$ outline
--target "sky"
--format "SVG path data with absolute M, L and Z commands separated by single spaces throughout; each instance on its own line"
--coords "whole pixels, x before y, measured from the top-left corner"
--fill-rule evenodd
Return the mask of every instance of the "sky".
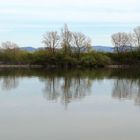
M 42 36 L 45 32 L 52 31 L 60 31 L 64 24 L 67 24 L 70 30 L 77 32 L 81 32 L 90 37 L 93 45 L 104 45 L 111 46 L 111 34 L 118 32 L 129 32 L 133 31 L 133 27 L 140 26 L 140 0 L 0 0 L 0 43 L 8 41 L 16 42 L 19 46 L 23 47 L 24 46 L 43 47 L 42 40 Z

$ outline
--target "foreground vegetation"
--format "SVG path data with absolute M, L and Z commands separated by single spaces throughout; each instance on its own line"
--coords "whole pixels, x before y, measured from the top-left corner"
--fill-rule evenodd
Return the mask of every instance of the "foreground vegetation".
M 0 55 L 0 64 L 3 65 L 39 65 L 50 68 L 54 68 L 59 67 L 63 68 L 78 67 L 89 67 L 93 68 L 98 67 L 102 67 L 108 65 L 135 65 L 133 64 L 139 65 L 140 63 L 140 27 L 138 27 L 134 29 L 134 33 L 129 34 L 122 32 L 124 33 L 116 33 L 112 35 L 112 40 L 114 47 L 114 51 L 113 53 L 109 53 L 97 52 L 91 49 L 91 39 L 82 33 L 69 31 L 69 30 L 66 24 L 60 33 L 62 34 L 58 34 L 56 31 L 52 32 L 48 32 L 43 35 L 43 38 L 42 43 L 44 43 L 45 47 L 34 52 L 30 52 L 22 50 L 20 48 L 17 44 L 10 42 L 5 42 L 1 44 Z
M 84 53 L 85 52 L 81 53 L 80 54 L 79 58 L 75 53 L 71 53 L 70 55 L 65 55 L 65 54 L 62 49 L 55 53 L 55 55 L 50 54 L 47 50 L 40 50 L 33 52 L 29 52 L 18 49 L 13 50 L 13 49 L 6 49 L 2 51 L 0 51 L 0 64 L 3 65 L 41 65 L 45 67 L 60 67 L 64 68 L 75 67 L 103 67 L 107 65 L 140 65 L 140 51 L 127 52 L 123 53 L 108 53 L 98 52 L 92 51 Z
M 5 65 L 3 64 L 10 65 L 41 65 L 47 67 L 61 67 L 65 68 L 72 67 L 99 67 L 111 64 L 111 62 L 110 58 L 106 55 L 102 53 L 98 53 L 93 51 L 91 52 L 85 53 L 81 53 L 79 57 L 74 53 L 71 53 L 71 55 L 65 55 L 62 50 L 61 50 L 54 54 L 56 55 L 51 55 L 48 51 L 44 50 L 40 50 L 33 52 L 29 52 L 18 49 L 19 50 L 5 50 L 0 52 L 0 57 L 1 65 Z

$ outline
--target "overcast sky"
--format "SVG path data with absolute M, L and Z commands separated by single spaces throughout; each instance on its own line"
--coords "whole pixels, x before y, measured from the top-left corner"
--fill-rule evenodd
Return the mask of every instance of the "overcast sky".
M 79 31 L 84 33 L 92 38 L 93 45 L 111 45 L 110 37 L 112 33 L 116 32 L 121 31 L 131 32 L 134 27 L 140 25 L 140 0 L 0 0 L 0 43 L 6 41 L 12 41 L 17 43 L 21 46 L 29 46 L 38 47 L 42 46 L 41 41 L 43 33 L 47 31 L 53 30 L 57 30 L 61 29 L 64 23 L 67 23 L 70 29 L 74 31 Z

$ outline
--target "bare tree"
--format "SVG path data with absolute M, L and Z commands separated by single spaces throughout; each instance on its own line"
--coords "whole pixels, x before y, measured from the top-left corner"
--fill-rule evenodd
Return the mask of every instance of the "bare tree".
M 72 34 L 73 39 L 72 37 L 73 47 L 77 48 L 75 50 L 77 53 L 78 59 L 80 57 L 80 53 L 83 51 L 88 51 L 91 46 L 91 42 L 90 38 L 86 37 L 83 33 L 78 32 L 75 32 L 73 33 Z
M 64 49 L 65 54 L 68 54 L 71 50 L 72 37 L 72 33 L 68 28 L 67 24 L 65 24 L 64 27 L 61 32 L 61 36 L 62 40 L 61 44 L 63 49 Z
M 60 40 L 60 36 L 58 35 L 57 31 L 53 31 L 55 32 L 48 32 L 43 35 L 43 41 L 42 41 L 45 45 L 46 48 L 50 50 L 49 51 L 53 54 L 55 54 L 55 51 L 56 49 L 59 45 Z
M 139 26 L 135 28 L 134 29 L 134 38 L 135 46 L 139 48 L 140 50 L 140 26 Z
M 15 58 L 16 53 L 19 49 L 19 47 L 16 43 L 9 41 L 5 41 L 7 42 L 3 42 L 1 45 L 3 51 L 4 50 L 8 52 L 10 56 L 12 54 L 13 54 Z
M 15 43 L 8 41 L 7 42 L 3 42 L 1 45 L 2 49 L 15 49 L 20 47 Z
M 7 42 L 3 42 L 1 45 L 2 50 L 7 54 L 4 55 L 7 55 L 9 57 L 13 57 L 15 62 L 16 56 L 17 55 L 19 50 L 19 47 L 16 43 L 8 41 Z
M 130 51 L 132 47 L 132 38 L 130 34 L 123 32 L 119 32 L 112 35 L 112 42 L 115 48 L 115 51 L 118 53 L 127 52 L 125 51 Z

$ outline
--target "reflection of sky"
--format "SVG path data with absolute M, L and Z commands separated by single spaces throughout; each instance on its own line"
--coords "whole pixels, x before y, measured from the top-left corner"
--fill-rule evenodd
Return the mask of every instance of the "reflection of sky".
M 55 101 L 55 97 L 51 102 L 51 97 L 50 99 L 47 97 L 49 93 L 52 94 L 54 93 L 48 89 L 44 88 L 47 86 L 50 86 L 48 82 L 46 82 L 45 83 L 45 78 L 43 81 L 38 79 L 39 78 L 29 78 L 23 77 L 25 78 L 15 78 L 18 82 L 18 86 L 16 87 L 12 87 L 9 89 L 4 88 L 5 84 L 2 83 L 6 82 L 1 77 L 0 83 L 1 87 L 0 88 L 0 97 L 1 107 L 5 106 L 9 107 L 14 106 L 22 106 L 22 107 L 30 105 L 41 106 L 48 104 L 50 107 L 50 103 L 55 104 L 56 102 L 59 107 L 61 103 L 61 101 L 65 98 L 61 98 L 65 92 L 62 90 L 64 82 L 62 78 L 58 79 L 56 83 L 55 84 L 55 90 L 58 97 Z M 78 89 L 79 91 L 80 94 L 78 96 L 80 97 L 76 97 L 73 93 L 72 98 L 71 100 L 70 98 L 70 104 L 67 106 L 71 106 L 71 104 L 86 103 L 88 104 L 88 102 L 97 104 L 104 104 L 108 105 L 109 103 L 113 103 L 118 102 L 118 101 L 112 98 L 113 91 L 114 87 L 115 79 L 105 79 L 101 80 L 91 80 L 91 85 L 88 87 L 85 86 L 85 89 L 81 91 L 81 88 Z M 78 86 L 74 85 L 71 82 L 71 86 L 77 86 L 75 87 L 77 88 L 73 88 L 76 91 Z M 11 79 L 11 80 L 10 86 L 14 86 L 11 83 L 16 81 Z M 115 91 L 118 92 L 118 98 L 120 98 L 119 95 L 119 91 Z M 68 90 L 73 91 L 72 87 Z M 80 93 L 80 92 L 88 92 L 86 93 Z M 46 79 L 46 81 L 48 81 L 48 79 Z M 134 94 L 135 96 L 135 93 L 131 93 Z
M 92 38 L 94 45 L 111 45 L 110 38 L 111 34 L 115 32 L 121 31 L 125 31 L 130 32 L 136 26 L 140 25 L 140 12 L 139 8 L 140 2 L 139 0 L 97 0 L 77 0 L 75 3 L 75 0 L 23 0 L 25 1 L 19 0 L 0 0 L 0 30 L 1 42 L 8 40 L 17 42 L 21 46 L 31 45 L 35 47 L 39 47 L 42 46 L 41 41 L 42 35 L 45 31 L 56 30 L 60 29 L 64 23 L 68 23 L 69 27 L 74 31 L 80 31 L 88 35 Z
M 97 80 L 93 82 L 92 91 L 93 91 L 95 96 L 101 95 L 102 96 L 109 96 L 110 95 L 112 91 L 112 87 L 114 82 L 114 80 L 102 79 L 104 80 Z
M 69 140 L 73 139 L 80 140 L 84 140 L 86 139 L 91 140 L 95 139 L 102 140 L 115 140 L 122 139 L 133 140 L 131 139 L 139 140 L 140 138 L 139 134 L 140 124 L 140 111 L 139 107 L 134 106 L 132 102 L 128 101 L 122 102 L 111 98 L 112 91 L 114 84 L 114 80 L 104 79 L 106 80 L 96 80 L 91 81 L 91 94 L 87 96 L 81 100 L 72 101 L 68 106 L 66 111 L 60 102 L 55 103 L 55 102 L 46 101 L 46 98 L 43 97 L 43 90 L 45 86 L 45 81 L 42 81 L 37 78 L 29 78 L 25 77 L 23 78 L 17 78 L 19 83 L 17 88 L 15 88 L 8 90 L 3 90 L 2 85 L 2 78 L 0 81 L 0 139 L 5 140 L 26 140 L 24 139 L 37 140 L 39 139 L 44 140 L 48 139 L 51 140 Z M 60 82 L 62 85 L 62 78 Z
M 17 78 L 17 79 L 19 83 L 18 87 L 16 88 L 14 88 L 10 90 L 3 90 L 3 87 L 1 86 L 0 91 L 1 94 L 0 95 L 1 97 L 0 102 L 7 106 L 8 104 L 8 107 L 12 106 L 16 107 L 17 106 L 23 106 L 27 104 L 27 105 L 31 104 L 35 104 L 37 99 L 42 99 L 42 93 L 41 91 L 43 87 L 42 83 L 38 82 L 38 79 L 36 78 L 30 78 L 30 80 L 27 78 Z M 1 79 L 1 84 L 2 86 L 2 81 Z

